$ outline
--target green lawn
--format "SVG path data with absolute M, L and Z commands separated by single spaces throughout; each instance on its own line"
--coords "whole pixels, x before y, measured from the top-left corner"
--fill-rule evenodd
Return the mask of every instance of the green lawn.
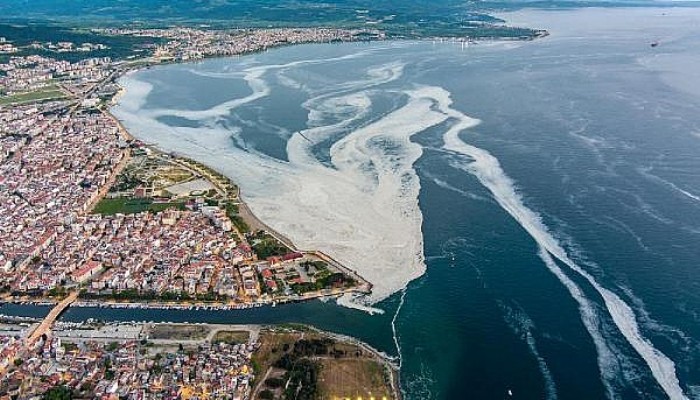
M 184 203 L 180 202 L 162 203 L 154 203 L 149 199 L 137 199 L 121 197 L 122 198 L 103 199 L 97 204 L 93 212 L 105 215 L 111 215 L 119 213 L 126 214 L 131 214 L 146 211 L 157 213 L 166 210 L 167 208 L 174 207 L 181 210 L 184 209 Z
M 0 96 L 0 105 L 16 104 L 47 100 L 52 99 L 58 99 L 66 97 L 65 93 L 54 87 L 48 87 L 43 89 L 32 92 L 11 95 L 9 96 Z

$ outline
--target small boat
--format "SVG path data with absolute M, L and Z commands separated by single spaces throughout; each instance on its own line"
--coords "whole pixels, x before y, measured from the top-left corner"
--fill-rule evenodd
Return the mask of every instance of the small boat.
M 653 48 L 657 47 L 659 44 L 659 42 L 658 41 L 654 41 L 649 45 Z

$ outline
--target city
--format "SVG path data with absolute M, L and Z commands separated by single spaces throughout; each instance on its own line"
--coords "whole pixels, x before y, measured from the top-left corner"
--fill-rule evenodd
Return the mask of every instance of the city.
M 1 64 L 0 137 L 0 292 L 4 301 L 58 305 L 40 324 L 7 325 L 1 337 L 0 392 L 12 398 L 32 398 L 50 393 L 90 394 L 93 398 L 202 398 L 249 399 L 254 377 L 250 358 L 259 345 L 254 338 L 236 343 L 205 341 L 188 350 L 152 348 L 141 333 L 109 341 L 74 340 L 56 319 L 71 303 L 75 306 L 232 309 L 333 296 L 368 293 L 372 287 L 360 277 L 321 252 L 299 250 L 257 221 L 240 199 L 238 187 L 226 177 L 194 161 L 164 153 L 135 140 L 106 109 L 120 90 L 115 80 L 126 71 L 158 63 L 243 54 L 294 43 L 364 40 L 375 32 L 322 29 L 287 29 L 223 32 L 176 28 L 164 30 L 104 30 L 102 34 L 146 37 L 155 44 L 147 50 L 153 55 L 133 61 L 112 61 L 109 57 L 89 58 L 89 52 L 108 49 L 107 45 L 64 42 L 31 44 L 28 48 L 44 55 L 14 55 L 23 51 L 2 37 L 2 52 L 10 58 Z M 81 52 L 87 57 L 74 62 L 50 58 L 45 54 Z

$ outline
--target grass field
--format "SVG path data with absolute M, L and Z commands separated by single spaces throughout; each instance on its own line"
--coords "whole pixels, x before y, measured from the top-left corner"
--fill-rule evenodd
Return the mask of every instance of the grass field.
M 66 97 L 65 93 L 55 87 L 49 87 L 44 89 L 32 92 L 18 94 L 7 96 L 0 96 L 0 105 L 17 104 L 35 102 L 53 99 L 60 99 Z
M 111 199 L 106 198 L 99 201 L 92 212 L 105 215 L 112 215 L 120 213 L 125 214 L 131 214 L 146 211 L 157 213 L 165 210 L 171 207 L 181 210 L 184 209 L 184 203 L 179 202 L 165 203 L 154 203 L 149 199 L 136 199 L 120 197 Z
M 292 333 L 262 331 L 259 338 L 260 346 L 254 357 L 263 374 L 283 353 L 283 348 L 285 344 L 292 348 L 294 344 L 300 337 L 300 333 L 296 332 Z

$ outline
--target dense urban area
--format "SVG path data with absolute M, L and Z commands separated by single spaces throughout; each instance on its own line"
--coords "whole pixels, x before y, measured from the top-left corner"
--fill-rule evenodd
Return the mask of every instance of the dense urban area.
M 338 399 L 357 398 L 384 400 L 392 398 L 392 387 L 395 383 L 395 367 L 376 351 L 351 339 L 316 331 L 304 326 L 275 327 L 192 324 L 168 324 L 134 323 L 106 324 L 97 322 L 75 323 L 57 323 L 51 334 L 39 340 L 31 355 L 16 358 L 16 344 L 31 326 L 31 321 L 20 324 L 0 324 L 0 399 L 59 399 L 82 398 L 107 399 L 291 399 L 310 400 L 318 398 Z
M 104 298 L 115 300 L 186 301 L 193 300 L 241 303 L 334 294 L 367 285 L 344 271 L 342 266 L 319 254 L 296 251 L 264 230 L 252 230 L 241 214 L 237 188 L 226 178 L 200 164 L 152 149 L 133 139 L 105 109 L 119 90 L 114 79 L 133 66 L 105 58 L 89 58 L 73 63 L 36 55 L 12 57 L 0 67 L 6 74 L 0 79 L 6 92 L 0 110 L 0 146 L 2 159 L 0 179 L 0 275 L 5 296 L 59 296 L 77 288 L 85 300 Z M 202 31 L 190 29 L 146 30 L 107 30 L 104 34 L 140 36 L 167 40 L 152 49 L 153 56 L 138 63 L 150 63 L 246 53 L 287 43 L 351 40 L 366 32 L 318 29 L 302 30 L 272 30 L 253 33 Z M 58 52 L 101 50 L 105 45 L 61 42 L 29 45 Z M 21 51 L 3 38 L 5 52 Z

